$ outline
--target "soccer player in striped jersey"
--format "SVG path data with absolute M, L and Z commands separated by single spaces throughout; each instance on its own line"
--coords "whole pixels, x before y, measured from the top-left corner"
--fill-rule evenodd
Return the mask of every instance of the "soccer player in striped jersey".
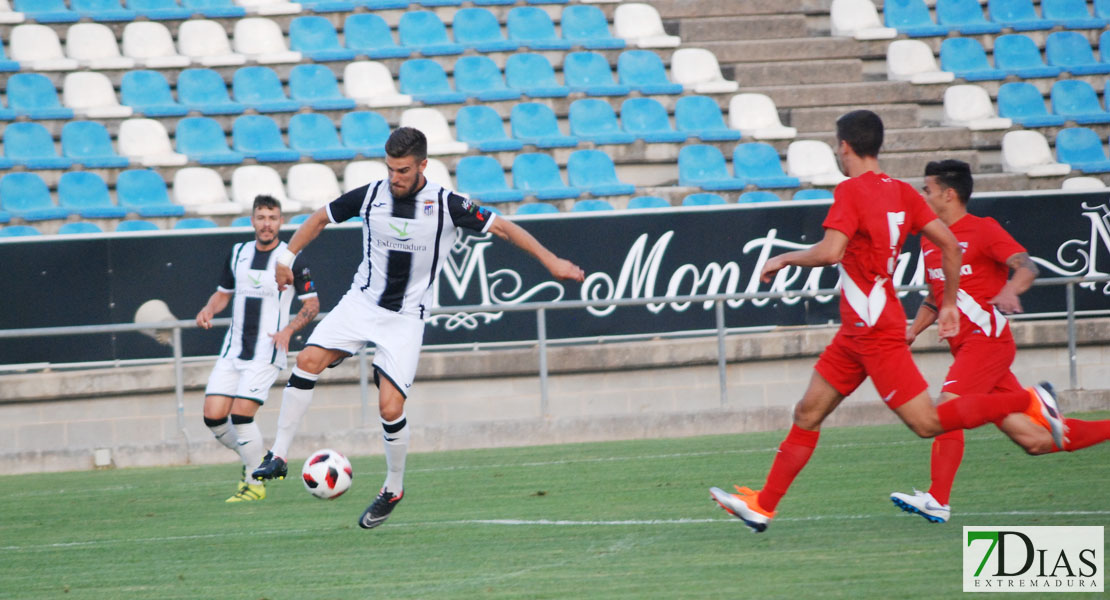
M 883 139 L 883 124 L 878 115 L 865 109 L 844 114 L 836 122 L 837 156 L 849 179 L 837 186 L 832 205 L 824 222 L 824 239 L 810 247 L 769 258 L 761 272 L 762 281 L 770 282 L 777 272 L 789 266 L 810 267 L 838 264 L 841 274 L 840 329 L 820 357 L 806 392 L 794 409 L 793 425 L 772 463 L 764 487 L 759 491 L 736 485 L 736 495 L 711 487 L 711 498 L 758 533 L 766 529 L 787 489 L 809 460 L 817 444 L 822 421 L 869 376 L 882 400 L 915 434 L 931 438 L 947 431 L 978 427 L 1014 412 L 1042 413 L 1055 438 L 1063 438 L 1062 422 L 1050 386 L 999 394 L 967 394 L 934 407 L 926 383 L 912 359 L 906 339 L 906 317 L 891 281 L 905 236 L 919 232 L 938 247 L 942 270 L 946 279 L 938 315 L 941 338 L 957 335 L 960 317 L 956 308 L 961 256 L 957 240 L 911 185 L 883 174 L 877 158 Z
M 970 215 L 966 208 L 974 186 L 969 164 L 956 160 L 929 162 L 925 171 L 924 196 L 929 205 L 954 234 L 963 250 L 960 283 L 956 304 L 960 314 L 960 333 L 947 339 L 954 358 L 941 390 L 942 402 L 964 394 L 992 392 L 1020 392 L 1022 387 L 1010 369 L 1016 353 L 1016 345 L 1005 314 L 1023 312 L 1019 296 L 1031 286 L 1039 271 L 1024 247 L 1017 243 L 993 218 Z M 946 522 L 950 516 L 949 500 L 956 473 L 963 458 L 964 438 L 962 430 L 953 430 L 934 438 L 931 456 L 931 486 L 927 492 L 891 493 L 891 500 L 902 509 L 922 516 L 931 522 Z M 1063 447 L 1058 447 L 1035 415 L 1012 413 L 994 423 L 1016 441 L 1030 454 L 1045 454 L 1062 450 L 1073 451 L 1106 441 L 1110 436 L 1110 421 L 1063 420 L 1067 432 Z M 936 245 L 923 239 L 922 248 L 927 282 L 931 288 L 906 335 L 909 345 L 936 320 L 939 299 L 945 282 Z
M 225 261 L 217 289 L 195 318 L 199 327 L 211 329 L 213 317 L 232 303 L 232 321 L 207 385 L 203 412 L 205 423 L 220 443 L 238 453 L 243 463 L 243 478 L 236 492 L 227 503 L 265 499 L 265 483 L 247 476 L 246 471 L 258 465 L 264 452 L 262 436 L 254 416 L 267 399 L 270 388 L 285 366 L 290 339 L 294 333 L 312 321 L 319 311 L 319 302 L 309 268 L 303 259 L 294 264 L 294 286 L 280 291 L 275 280 L 276 257 L 286 246 L 278 237 L 282 216 L 280 204 L 275 198 L 259 194 L 253 204 L 251 220 L 255 241 L 236 244 Z M 301 309 L 293 320 L 288 319 L 294 294 L 300 299 Z
M 379 493 L 359 519 L 359 526 L 369 529 L 381 525 L 404 496 L 403 477 L 410 433 L 404 407 L 416 373 L 426 317 L 433 301 L 432 290 L 459 228 L 493 234 L 516 245 L 535 257 L 555 278 L 582 281 L 585 273 L 577 265 L 553 254 L 519 226 L 423 177 L 428 147 L 423 132 L 403 126 L 392 133 L 385 144 L 388 178 L 354 189 L 316 211 L 296 232 L 278 262 L 277 280 L 280 287 L 293 281 L 288 265 L 330 223 L 340 223 L 357 216 L 362 223 L 362 261 L 347 293 L 316 327 L 298 358 L 284 392 L 275 442 L 254 475 L 262 479 L 283 478 L 287 473 L 287 455 L 295 432 L 311 402 L 315 383 L 322 370 L 359 351 L 367 342 L 375 344 L 374 377 L 379 389 L 379 406 L 388 472 Z

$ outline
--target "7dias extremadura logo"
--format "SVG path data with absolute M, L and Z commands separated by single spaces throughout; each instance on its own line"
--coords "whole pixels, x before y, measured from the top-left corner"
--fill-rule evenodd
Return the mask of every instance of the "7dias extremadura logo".
M 963 592 L 1104 592 L 1104 528 L 1100 526 L 1038 526 L 1024 527 L 1002 526 L 964 526 L 963 531 Z

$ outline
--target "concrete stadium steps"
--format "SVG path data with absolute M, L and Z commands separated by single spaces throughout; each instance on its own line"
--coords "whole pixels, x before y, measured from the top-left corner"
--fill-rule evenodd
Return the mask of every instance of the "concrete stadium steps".
M 805 15 L 800 13 L 790 14 L 780 9 L 776 13 L 748 16 L 699 16 L 680 19 L 674 34 L 681 36 L 683 45 L 697 45 L 702 42 L 709 41 L 736 40 L 755 40 L 808 37 L 808 27 Z M 737 2 L 721 4 L 742 4 Z
M 829 132 L 838 117 L 851 110 L 864 109 L 872 110 L 881 115 L 885 127 L 895 129 L 908 129 L 920 126 L 920 107 L 916 104 L 907 103 L 903 104 L 877 104 L 849 106 L 832 106 L 780 108 L 780 118 L 785 125 L 797 128 L 800 137 L 815 133 Z

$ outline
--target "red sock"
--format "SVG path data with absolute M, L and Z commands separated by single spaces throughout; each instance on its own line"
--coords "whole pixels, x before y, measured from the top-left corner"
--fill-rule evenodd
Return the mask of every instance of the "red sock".
M 946 432 L 961 429 L 972 429 L 998 420 L 1011 413 L 1025 411 L 1030 402 L 1029 392 L 1024 390 L 1020 392 L 986 393 L 968 394 L 952 399 L 937 406 L 937 412 L 942 427 Z
M 759 503 L 762 508 L 769 511 L 773 511 L 797 475 L 804 467 L 815 449 L 820 432 L 805 430 L 793 425 L 787 436 L 780 446 L 772 465 L 763 488 L 759 493 Z
M 1067 428 L 1065 447 L 1066 451 L 1071 452 L 1085 448 L 1106 441 L 1110 438 L 1110 420 L 1086 421 L 1075 419 L 1065 418 L 1065 424 Z M 1058 451 L 1053 445 L 1053 452 Z
M 964 435 L 962 430 L 957 429 L 937 436 L 933 441 L 931 457 L 931 485 L 929 492 L 940 504 L 944 505 L 948 504 L 955 477 L 962 460 L 964 449 Z

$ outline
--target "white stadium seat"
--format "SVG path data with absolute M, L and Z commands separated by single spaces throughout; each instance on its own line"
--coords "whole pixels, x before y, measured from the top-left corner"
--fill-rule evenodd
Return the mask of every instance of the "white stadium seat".
M 405 110 L 402 114 L 400 125 L 416 128 L 425 134 L 428 144 L 428 154 L 433 155 L 458 154 L 465 153 L 468 149 L 468 145 L 464 142 L 458 141 L 452 136 L 446 119 L 442 113 L 433 108 L 414 108 Z
M 944 116 L 942 124 L 950 126 L 963 127 L 973 130 L 986 130 L 1009 129 L 1013 124 L 1011 119 L 998 117 L 994 109 L 990 96 L 986 90 L 976 85 L 964 84 L 947 87 L 945 91 L 943 104 L 944 108 Z
M 0 24 L 15 24 L 22 23 L 25 19 L 23 12 L 13 11 L 11 8 L 8 0 L 0 0 Z
M 167 131 L 160 121 L 152 119 L 136 118 L 124 120 L 120 123 L 118 137 L 119 153 L 146 166 L 179 166 L 187 164 L 188 157 L 173 151 Z
M 787 174 L 815 186 L 834 186 L 848 178 L 840 170 L 833 150 L 827 143 L 815 140 L 799 140 L 790 143 L 786 152 Z
M 236 168 L 232 173 L 231 186 L 231 201 L 240 206 L 249 214 L 252 210 L 255 197 L 259 195 L 269 195 L 279 201 L 283 212 L 289 213 L 298 211 L 302 208 L 300 204 L 289 200 L 286 194 L 285 186 L 279 173 L 270 166 L 262 165 L 244 165 Z
M 892 39 L 897 36 L 897 29 L 884 27 L 880 20 L 875 5 L 869 0 L 833 0 L 830 10 L 831 35 L 839 37 L 853 37 L 858 40 L 871 40 Z
M 115 35 L 107 26 L 99 23 L 79 23 L 71 26 L 67 30 L 65 47 L 67 56 L 79 62 L 82 67 L 92 69 L 132 69 L 135 65 L 134 59 L 121 56 Z
M 440 160 L 433 158 L 428 158 L 424 174 L 427 179 L 451 190 L 455 189 L 453 181 L 446 165 Z
M 299 62 L 302 57 L 300 52 L 290 51 L 287 46 L 281 29 L 277 23 L 269 19 L 256 17 L 249 17 L 237 20 L 233 32 L 233 47 L 236 52 L 262 64 L 286 63 Z
M 302 163 L 291 166 L 287 175 L 287 187 L 288 197 L 294 202 L 299 203 L 308 209 L 315 210 L 338 198 L 341 194 L 339 184 L 333 170 L 328 166 L 317 163 Z
M 677 47 L 681 41 L 678 36 L 672 36 L 665 33 L 660 16 L 654 7 L 641 3 L 622 3 L 614 10 L 613 25 L 616 37 L 623 38 L 631 45 L 643 48 L 654 48 Z
M 244 212 L 243 207 L 230 201 L 226 188 L 219 173 L 213 169 L 201 167 L 188 167 L 176 171 L 173 180 L 173 195 L 175 203 L 183 205 L 188 213 L 196 215 L 236 215 Z
M 77 116 L 91 118 L 125 118 L 133 115 L 133 108 L 120 105 L 111 82 L 106 75 L 96 72 L 86 71 L 68 73 L 64 79 L 63 88 L 63 104 L 72 109 Z
M 76 70 L 79 66 L 78 61 L 64 56 L 60 42 L 56 32 L 51 27 L 37 24 L 21 24 L 12 28 L 10 36 L 10 44 L 8 50 L 11 59 L 19 62 L 23 69 L 36 71 Z
M 1071 170 L 1070 165 L 1056 162 L 1046 139 L 1040 132 L 1031 130 L 1008 131 L 1003 137 L 1002 144 L 1002 163 L 1004 171 L 1024 174 L 1029 177 L 1056 176 L 1067 175 Z
M 739 86 L 738 82 L 725 80 L 721 72 L 719 64 L 714 54 L 706 49 L 696 48 L 683 48 L 675 51 L 671 58 L 671 70 L 672 80 L 676 83 L 682 84 L 687 91 L 692 91 L 699 94 L 728 93 L 737 91 Z
M 397 89 L 390 71 L 384 64 L 374 61 L 356 61 L 345 65 L 343 77 L 344 95 L 362 104 L 373 107 L 410 106 L 413 102 L 412 96 L 398 93 Z
M 300 4 L 287 2 L 283 0 L 236 0 L 236 4 L 245 8 L 249 13 L 261 15 L 275 15 L 296 14 L 301 12 L 302 8 Z
M 218 22 L 210 20 L 198 19 L 184 21 L 181 25 L 178 32 L 178 49 L 181 54 L 191 58 L 193 62 L 209 67 L 220 66 L 235 66 L 247 63 L 246 57 L 233 51 L 223 26 Z
M 888 79 L 898 81 L 908 81 L 915 84 L 926 84 L 945 83 L 953 81 L 955 76 L 952 72 L 941 71 L 931 48 L 921 40 L 904 39 L 891 42 L 887 49 L 887 56 L 886 60 Z
M 733 96 L 729 104 L 729 127 L 741 131 L 743 135 L 753 137 L 757 139 L 791 139 L 797 136 L 796 128 L 783 126 L 778 115 L 777 109 L 772 99 L 766 95 L 753 93 L 746 93 Z
M 122 38 L 123 55 L 134 58 L 141 66 L 155 69 L 187 67 L 191 62 L 189 58 L 178 54 L 174 45 L 172 37 L 168 29 L 160 23 L 149 21 L 133 21 L 124 27 Z
M 348 162 L 344 170 L 344 176 L 343 191 L 346 192 L 367 184 L 373 181 L 383 180 L 388 178 L 388 169 L 382 161 L 360 160 Z
M 1094 190 L 1102 190 L 1107 187 L 1106 183 L 1096 177 L 1088 176 L 1078 176 L 1069 178 L 1064 180 L 1061 185 L 1062 189 L 1071 191 Z

